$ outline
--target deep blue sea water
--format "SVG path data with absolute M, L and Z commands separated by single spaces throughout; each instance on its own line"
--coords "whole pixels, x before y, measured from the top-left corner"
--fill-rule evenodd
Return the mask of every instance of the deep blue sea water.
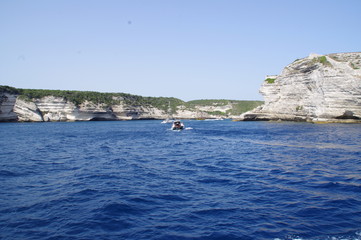
M 0 123 L 0 239 L 135 239 L 167 239 L 312 239 L 346 240 L 361 239 L 361 125 L 351 124 L 324 124 L 253 122 L 235 122 L 226 121 L 185 121 L 186 127 L 191 128 L 180 132 L 169 130 L 170 126 L 159 121 L 144 121 L 49 123 Z

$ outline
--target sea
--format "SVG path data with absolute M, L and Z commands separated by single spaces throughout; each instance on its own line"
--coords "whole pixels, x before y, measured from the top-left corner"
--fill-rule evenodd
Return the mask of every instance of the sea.
M 184 121 L 186 129 L 182 131 L 172 131 L 169 124 L 163 124 L 157 120 L 141 120 L 137 121 L 59 122 L 33 123 L 0 123 L 0 240 L 22 239 L 47 240 L 64 239 L 85 240 L 89 239 L 110 240 L 126 239 L 137 240 L 226 240 L 230 239 L 315 240 L 361 240 L 361 124 L 320 124 L 285 122 L 234 122 L 229 120 L 217 121 Z

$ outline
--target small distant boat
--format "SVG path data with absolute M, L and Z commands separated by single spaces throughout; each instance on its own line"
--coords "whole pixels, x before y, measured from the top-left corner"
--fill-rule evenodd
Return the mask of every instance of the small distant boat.
M 210 119 L 205 119 L 205 121 L 215 121 L 224 120 L 224 118 L 214 118 Z
M 171 129 L 174 130 L 182 130 L 184 129 L 184 125 L 181 121 L 177 120 L 175 121 L 174 121 Z
M 160 123 L 164 123 L 162 124 L 167 123 L 171 123 L 175 120 L 168 118 L 164 120 Z

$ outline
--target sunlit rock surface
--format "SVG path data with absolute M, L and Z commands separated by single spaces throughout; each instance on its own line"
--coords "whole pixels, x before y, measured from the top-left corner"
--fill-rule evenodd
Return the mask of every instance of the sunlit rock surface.
M 264 97 L 265 102 L 262 106 L 241 115 L 240 120 L 284 120 L 297 121 L 326 122 L 360 122 L 361 116 L 361 53 L 338 53 L 321 56 L 323 55 L 312 54 L 306 58 L 297 60 L 285 67 L 280 75 L 267 77 L 261 87 L 260 92 Z
M 4 122 L 15 121 L 23 122 L 58 121 L 85 121 L 118 120 L 165 119 L 170 117 L 169 111 L 164 109 L 160 109 L 147 103 L 132 102 L 128 101 L 121 97 L 115 97 L 116 104 L 95 103 L 91 101 L 85 100 L 80 104 L 76 104 L 63 97 L 50 96 L 46 96 L 39 98 L 28 98 L 16 93 L 1 92 L 0 95 L 0 121 Z M 231 118 L 235 116 L 229 114 L 238 103 L 232 103 L 232 101 L 227 101 L 219 103 L 209 100 L 207 105 L 202 104 L 198 105 L 187 106 L 180 104 L 172 112 L 171 117 L 181 119 L 214 118 L 219 118 L 226 117 Z

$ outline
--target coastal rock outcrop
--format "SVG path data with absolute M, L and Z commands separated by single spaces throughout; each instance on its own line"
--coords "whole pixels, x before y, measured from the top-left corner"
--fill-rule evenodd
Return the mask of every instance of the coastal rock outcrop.
M 267 76 L 261 87 L 260 92 L 264 97 L 265 103 L 255 109 L 241 115 L 240 120 L 250 121 L 263 120 L 309 121 L 314 122 L 361 122 L 361 53 L 340 53 L 324 55 L 311 54 L 309 57 L 297 60 L 285 67 L 280 75 L 272 76 Z
M 1 104 L 0 121 L 26 121 L 30 122 L 49 121 L 89 121 L 112 120 L 123 120 L 146 119 L 160 119 L 165 117 L 165 113 L 158 109 L 148 108 L 141 106 L 131 106 L 123 104 L 112 105 L 111 107 L 101 103 L 97 104 L 92 102 L 86 101 L 78 106 L 71 102 L 61 97 L 47 96 L 39 99 L 25 100 L 15 95 L 7 94 L 2 96 L 6 96 L 6 100 Z
M 172 117 L 182 119 L 195 119 L 201 116 L 205 118 L 231 118 L 236 115 L 240 108 L 246 106 L 248 110 L 260 105 L 263 102 L 257 101 L 206 100 L 199 100 L 192 102 L 184 102 L 178 99 L 172 98 L 158 98 L 144 97 L 127 94 L 118 94 L 72 91 L 18 89 L 6 86 L 0 86 L 0 122 L 26 122 L 59 121 L 81 121 L 126 120 L 159 119 L 165 119 L 172 115 Z
M 0 120 L 3 121 L 16 121 L 18 118 L 17 114 L 13 111 L 17 98 L 17 96 L 13 94 L 5 92 L 1 94 L 0 95 Z

